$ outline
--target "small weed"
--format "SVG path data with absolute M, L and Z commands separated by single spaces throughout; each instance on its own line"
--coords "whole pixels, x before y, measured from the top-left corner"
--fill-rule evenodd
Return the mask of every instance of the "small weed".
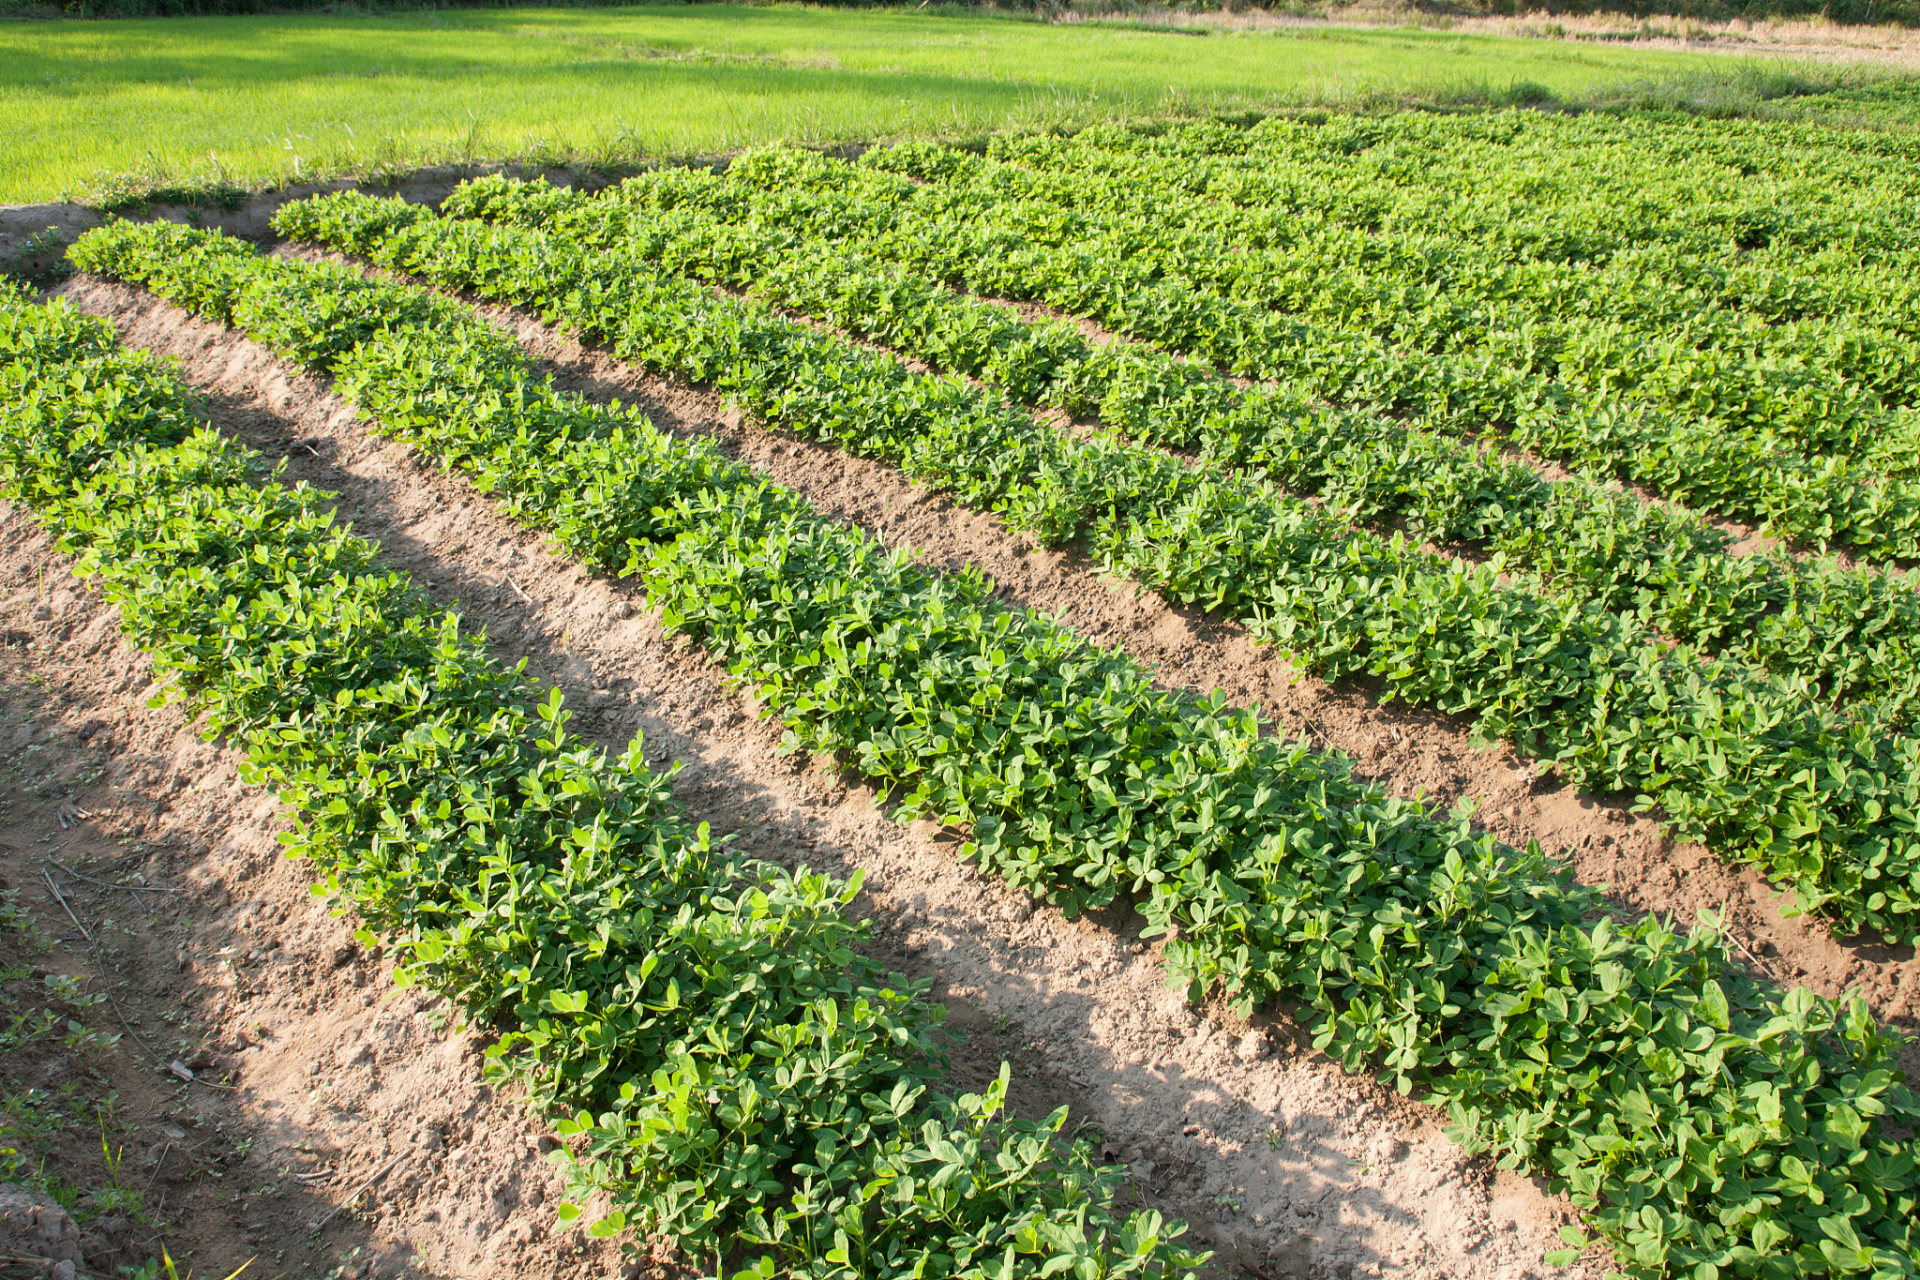
M 15 263 L 22 263 L 30 259 L 59 252 L 63 247 L 63 240 L 56 225 L 48 227 L 26 238 L 13 255 Z

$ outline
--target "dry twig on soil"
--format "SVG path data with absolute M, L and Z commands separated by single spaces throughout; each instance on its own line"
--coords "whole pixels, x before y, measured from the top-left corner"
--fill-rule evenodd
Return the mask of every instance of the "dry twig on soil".
M 80 931 L 90 945 L 93 941 L 92 935 L 79 920 L 60 888 L 52 879 L 50 873 L 43 868 L 43 878 L 57 901 L 63 908 L 70 919 Z

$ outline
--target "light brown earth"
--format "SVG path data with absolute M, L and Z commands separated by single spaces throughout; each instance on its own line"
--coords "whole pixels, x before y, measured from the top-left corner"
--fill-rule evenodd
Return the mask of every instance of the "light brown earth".
M 8 1099 L 76 1093 L 78 1122 L 32 1138 L 0 1117 L 0 1146 L 15 1146 L 84 1198 L 75 1206 L 85 1270 L 105 1276 L 167 1250 L 185 1275 L 223 1276 L 253 1257 L 253 1276 L 517 1275 L 531 1278 L 604 1276 L 619 1267 L 612 1246 L 554 1230 L 551 1208 L 564 1186 L 542 1153 L 554 1143 L 519 1107 L 480 1079 L 481 1037 L 451 1024 L 445 1004 L 420 990 L 395 990 L 388 961 L 354 942 L 352 924 L 309 893 L 312 869 L 286 861 L 275 838 L 285 824 L 273 796 L 241 781 L 236 753 L 203 738 L 179 705 L 148 707 L 159 690 L 149 660 L 120 637 L 116 612 L 66 572 L 68 561 L 24 512 L 0 503 L 0 747 L 0 877 L 34 918 L 43 946 L 15 931 L 0 932 L 0 971 L 31 970 L 7 983 L 10 1006 L 24 1003 L 43 972 L 70 976 L 106 999 L 76 1017 L 118 1044 L 72 1049 L 45 1043 L 0 1062 Z M 55 812 L 70 797 L 91 815 L 63 828 Z M 316 1234 L 312 1228 L 371 1179 L 367 1191 Z

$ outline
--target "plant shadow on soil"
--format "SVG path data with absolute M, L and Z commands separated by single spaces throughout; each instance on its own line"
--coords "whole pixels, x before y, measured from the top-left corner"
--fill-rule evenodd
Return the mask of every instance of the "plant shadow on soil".
M 1598 836 L 1599 846 L 1614 845 L 1620 827 L 1635 823 L 1630 795 L 1581 792 L 1526 765 L 1513 797 L 1497 797 L 1484 782 L 1501 771 L 1490 757 L 1479 770 L 1463 772 L 1395 758 L 1384 737 L 1371 752 L 1355 752 L 1336 726 L 1342 720 L 1375 718 L 1394 743 L 1474 742 L 1472 717 L 1390 700 L 1385 679 L 1366 675 L 1342 679 L 1304 697 L 1278 698 L 1261 712 L 1265 731 L 1354 757 L 1356 774 L 1383 780 L 1403 793 L 1411 784 L 1430 807 L 1444 809 L 1465 799 L 1478 802 L 1473 825 L 1519 847 L 1536 834 L 1508 805 L 1533 801 L 1563 820 L 1567 844 L 1559 853 L 1573 863 L 1599 832 L 1614 828 L 1616 836 Z M 1915 965 L 1916 947 L 1890 944 L 1871 934 L 1831 935 L 1818 920 L 1780 918 L 1791 896 L 1766 886 L 1757 875 L 1703 852 L 1694 861 L 1709 892 L 1691 894 L 1699 907 L 1725 908 L 1715 895 L 1736 901 L 1735 928 L 1753 934 L 1754 948 L 1736 937 L 1736 961 L 1777 985 L 1790 986 L 1809 975 L 1776 973 L 1781 951 L 1761 938 L 1768 922 L 1808 936 L 1817 933 L 1828 954 L 1815 974 L 1834 986 Z M 670 400 L 636 396 L 633 383 L 604 375 L 583 362 L 548 361 L 539 366 L 559 387 L 599 404 L 617 400 L 638 404 L 655 424 L 684 436 L 711 434 Z M 1248 642 L 1248 627 L 1198 606 L 1178 603 L 1135 586 L 1171 619 L 1182 642 L 1203 648 Z M 1650 912 L 1671 916 L 1680 928 L 1693 923 L 1625 873 L 1630 857 L 1606 859 L 1599 874 L 1579 873 L 1581 881 L 1607 886 L 1603 897 L 1625 920 Z M 824 516 L 873 531 L 874 511 L 862 493 L 827 491 L 816 504 Z M 1910 1035 L 1920 1034 L 1920 1015 L 1889 990 L 1868 993 L 1882 1021 Z M 1104 569 L 1080 542 L 1052 549 L 1062 575 L 1100 578 Z M 1044 612 L 1052 601 L 1025 596 L 1019 581 L 995 578 L 1003 604 Z M 1689 857 L 1675 842 L 1652 833 L 1658 874 Z M 837 450 L 795 440 L 794 451 L 824 465 L 835 462 Z M 1133 649 L 1124 639 L 1103 635 L 1100 619 L 1088 630 L 1077 617 L 1070 620 L 1098 642 Z M 962 569 L 973 556 L 950 554 L 930 560 L 949 570 Z M 1188 688 L 1146 662 L 1162 689 Z M 511 329 L 514 312 L 485 306 L 483 310 Z M 1262 665 L 1285 668 L 1279 656 L 1262 648 Z M 721 432 L 731 452 L 739 453 L 739 432 Z M 597 366 L 609 363 L 604 351 L 583 348 Z M 1920 1045 L 1909 1056 L 1909 1067 L 1920 1079 Z M 1511 753 L 1496 745 L 1489 757 Z
M 314 1274 L 343 1258 L 381 1255 L 370 1233 L 350 1214 L 337 1216 L 318 1240 L 310 1228 L 333 1207 L 320 1185 L 298 1175 L 322 1164 L 326 1146 L 249 1111 L 237 1056 L 250 1034 L 222 1014 L 233 998 L 232 966 L 193 964 L 186 951 L 237 936 L 222 920 L 232 900 L 212 849 L 155 813 L 156 799 L 136 781 L 170 771 L 166 755 L 132 742 L 107 707 L 49 686 L 19 642 L 0 654 L 0 743 L 9 748 L 0 781 L 0 888 L 15 889 L 22 927 L 0 929 L 0 1014 L 55 1022 L 39 1035 L 15 1034 L 0 1055 L 0 1148 L 0 1177 L 46 1195 L 72 1214 L 86 1272 L 108 1276 L 171 1253 L 184 1274 L 224 1275 L 251 1258 L 269 1274 L 287 1261 Z M 62 801 L 76 796 L 91 815 L 63 828 L 56 815 Z M 191 1083 L 171 1073 L 175 1061 L 195 1076 Z
M 591 659 L 577 654 L 564 609 L 519 609 L 484 564 L 437 539 L 418 537 L 408 531 L 419 511 L 406 513 L 406 483 L 356 477 L 342 504 L 369 535 L 385 539 L 389 561 L 411 569 L 430 586 L 437 602 L 472 601 L 477 622 L 499 622 L 510 614 L 525 614 L 524 630 L 510 625 L 498 630 L 495 649 L 508 658 L 527 656 L 540 673 L 559 679 L 579 713 L 574 726 L 585 736 L 617 751 L 637 727 L 689 763 L 678 790 L 692 815 L 711 821 L 717 832 L 738 831 L 742 847 L 793 865 L 803 859 L 841 876 L 870 861 L 865 843 L 823 836 L 817 814 L 784 802 L 774 779 L 810 778 L 809 785 L 828 793 L 862 789 L 861 780 L 803 759 L 791 759 L 763 768 L 704 740 L 700 732 L 712 726 L 705 718 L 685 737 L 685 720 L 659 686 L 631 668 L 616 679 L 600 679 Z M 912 942 L 917 925 L 935 917 L 948 929 L 986 936 L 981 945 L 996 976 L 1006 984 L 1025 985 L 1027 1008 L 1046 1006 L 1061 1017 L 1053 1023 L 1090 1042 L 1092 1019 L 1099 1005 L 1097 973 L 1092 994 L 1068 985 L 1071 975 L 1048 971 L 1044 951 L 1037 957 L 946 894 L 933 898 L 902 882 L 868 895 L 863 908 L 885 899 L 876 913 L 876 946 L 915 976 L 936 979 L 936 995 L 948 1005 L 956 1038 L 949 1080 L 955 1088 L 977 1088 L 991 1078 L 1003 1057 L 1015 1065 L 1013 1102 L 1024 1114 L 1037 1115 L 1066 1102 L 1082 1121 L 1089 1119 L 1088 1090 L 1055 1064 L 1050 1045 L 1039 1040 L 1018 1043 L 1000 1032 L 1003 1024 L 976 995 L 949 990 L 938 953 Z M 1376 724 L 1382 741 L 1390 727 L 1393 741 L 1466 736 L 1460 719 L 1401 707 L 1381 708 L 1378 689 L 1357 681 L 1315 694 L 1331 732 L 1298 705 L 1282 708 L 1288 731 L 1310 735 L 1316 746 L 1344 745 L 1363 759 L 1362 773 L 1420 782 L 1421 773 L 1404 768 L 1406 754 L 1389 745 L 1379 759 L 1353 747 L 1351 725 L 1341 726 L 1339 716 Z M 246 397 L 213 393 L 209 409 L 222 426 L 270 454 L 287 458 L 296 473 L 323 485 L 337 446 L 305 420 L 262 411 Z M 1151 1202 L 1195 1218 L 1206 1174 L 1186 1179 L 1183 1158 L 1172 1152 L 1155 1160 L 1140 1139 L 1109 1141 L 1092 1130 L 1089 1135 L 1130 1164 L 1154 1167 L 1143 1194 Z M 1833 939 L 1839 962 L 1814 967 L 1823 986 L 1849 979 L 1863 967 L 1912 966 L 1912 948 L 1889 948 L 1872 939 Z M 658 424 L 686 434 L 715 433 L 736 449 L 746 434 L 676 410 L 672 402 L 650 403 L 642 395 L 641 406 Z M 1159 1064 L 1158 1095 L 1185 1089 L 1180 1115 L 1208 1107 L 1215 1083 L 1180 1066 Z M 597 400 L 635 399 L 633 385 L 549 363 L 565 387 Z M 1567 795 L 1552 797 L 1529 780 L 1516 795 L 1553 800 L 1564 809 L 1575 800 L 1598 819 L 1628 821 L 1619 801 Z M 1210 644 L 1238 632 L 1192 608 L 1169 611 L 1191 636 Z M 1683 890 L 1685 861 L 1663 849 L 1652 876 L 1684 872 L 1669 900 L 1698 906 L 1705 873 Z M 1878 1013 L 1903 1031 L 1920 1030 L 1889 980 L 1873 994 Z M 1661 909 L 1662 885 L 1628 881 L 1613 898 L 1625 910 Z M 1090 931 L 1124 941 L 1131 938 L 1136 924 L 1117 908 L 1086 921 Z M 1508 839 L 1527 828 L 1516 801 L 1511 820 L 1487 810 L 1487 828 Z M 712 697 L 720 679 L 709 670 L 697 701 L 731 707 L 728 724 L 742 720 L 737 699 Z M 872 527 L 871 509 L 822 502 L 823 514 Z M 1306 1144 L 1306 1155 L 1333 1171 L 1350 1160 L 1329 1144 Z M 1125 1113 L 1127 1075 L 1144 1067 L 1105 1074 L 1119 1103 L 1108 1114 Z M 1069 549 L 1059 562 L 1066 571 L 1091 574 L 1095 567 Z M 798 466 L 824 461 L 826 450 L 793 444 Z M 1044 607 L 1043 602 L 1023 597 L 1017 583 L 1006 582 L 1008 603 Z M 1376 1196 L 1375 1212 L 1412 1220 L 1399 1205 Z M 1136 1133 L 1167 1121 L 1159 1114 L 1132 1125 Z M 948 864 L 943 874 L 964 881 L 975 873 Z M 472 494 L 443 480 L 437 496 Z M 704 662 L 678 659 L 678 680 Z M 1779 956 L 1769 943 L 1756 942 L 1765 957 Z
M 88 309 L 116 316 L 128 340 L 185 358 L 215 425 L 287 465 L 287 480 L 341 491 L 340 515 L 384 543 L 383 560 L 411 572 L 441 607 L 458 601 L 470 627 L 491 630 L 496 653 L 564 686 L 579 735 L 616 751 L 644 729 L 652 761 L 685 760 L 674 789 L 687 810 L 752 854 L 845 875 L 858 865 L 872 876 L 856 910 L 874 914 L 876 955 L 934 984 L 956 1034 L 948 1080 L 955 1089 L 979 1088 L 1010 1059 L 1016 1108 L 1034 1116 L 1065 1102 L 1105 1156 L 1130 1166 L 1144 1202 L 1193 1222 L 1201 1243 L 1219 1250 L 1214 1273 L 1265 1260 L 1283 1274 L 1323 1275 L 1394 1262 L 1386 1246 L 1402 1230 L 1439 1242 L 1463 1235 L 1485 1240 L 1487 1220 L 1529 1230 L 1448 1258 L 1439 1275 L 1521 1275 L 1536 1263 L 1565 1205 L 1450 1148 L 1431 1115 L 1371 1079 L 1341 1077 L 1280 1018 L 1255 1019 L 1280 1046 L 1278 1062 L 1236 1062 L 1235 1041 L 1247 1028 L 1210 1007 L 1205 1020 L 1162 989 L 1154 953 L 1132 943 L 1137 924 L 1119 907 L 1073 923 L 1049 918 L 952 857 L 931 828 L 906 837 L 867 804 L 863 783 L 820 762 L 774 756 L 776 734 L 700 652 L 663 635 L 614 584 L 541 552 L 543 538 L 511 527 L 469 486 L 368 433 L 317 377 L 288 375 L 260 349 L 127 291 L 82 280 L 66 292 Z M 569 357 L 551 367 L 595 400 L 617 394 L 672 431 L 705 434 L 806 489 L 825 513 L 911 543 L 952 519 L 939 558 L 980 538 L 1005 539 L 931 497 L 904 502 L 901 484 L 785 438 L 745 429 L 718 411 L 711 391 L 641 380 Z M 1140 657 L 1226 627 L 1189 610 L 1170 639 L 1147 614 L 1093 582 L 1024 596 L 1017 568 L 1003 583 L 1010 604 L 1083 608 L 1071 623 L 1091 635 L 1151 640 Z M 1346 703 L 1364 692 L 1335 690 L 1279 699 L 1288 731 L 1354 750 Z M 1229 695 L 1243 678 L 1270 700 L 1270 653 L 1213 668 Z M 1408 770 L 1360 749 L 1366 772 Z M 1170 658 L 1171 681 L 1194 679 Z M 1391 722 L 1418 728 L 1396 707 Z

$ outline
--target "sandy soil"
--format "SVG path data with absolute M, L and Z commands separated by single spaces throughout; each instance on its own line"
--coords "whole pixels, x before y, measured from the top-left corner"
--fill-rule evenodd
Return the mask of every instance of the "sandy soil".
M 1236 703 L 1261 707 L 1279 731 L 1354 755 L 1363 774 L 1380 778 L 1402 795 L 1423 794 L 1440 804 L 1475 799 L 1481 825 L 1517 845 L 1533 838 L 1568 857 L 1585 883 L 1612 886 L 1621 905 L 1691 921 L 1703 910 L 1722 911 L 1753 968 L 1782 983 L 1804 984 L 1831 995 L 1858 986 L 1885 1020 L 1920 1031 L 1919 964 L 1911 947 L 1889 948 L 1863 939 L 1835 939 L 1819 922 L 1780 914 L 1789 901 L 1749 870 L 1728 868 L 1704 847 L 1667 840 L 1621 798 L 1595 798 L 1555 784 L 1503 745 L 1476 744 L 1458 719 L 1378 700 L 1378 689 L 1366 681 L 1331 685 L 1295 672 L 1236 625 L 1175 605 L 1123 581 L 1102 577 L 1077 549 L 1042 550 L 992 517 L 968 510 L 910 484 L 890 467 L 742 426 L 717 397 L 642 374 L 596 351 L 587 350 L 523 312 L 481 308 L 550 361 L 560 385 L 594 397 L 640 404 L 659 424 L 698 431 L 702 415 L 725 422 L 723 433 L 743 458 L 836 516 L 943 565 L 977 565 L 1018 604 L 1045 610 L 1101 643 L 1115 645 L 1155 668 L 1164 686 L 1226 692 Z

